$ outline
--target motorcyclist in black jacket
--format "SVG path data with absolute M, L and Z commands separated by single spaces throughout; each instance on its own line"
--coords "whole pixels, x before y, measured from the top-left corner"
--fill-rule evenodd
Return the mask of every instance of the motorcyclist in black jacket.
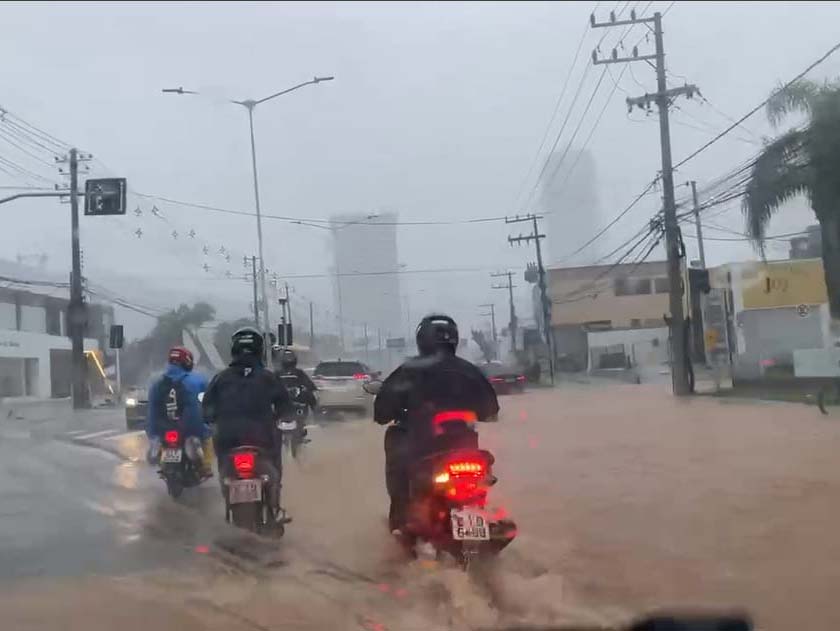
M 214 440 L 221 480 L 225 477 L 223 472 L 227 466 L 227 453 L 232 449 L 240 446 L 251 445 L 259 448 L 268 456 L 258 459 L 258 467 L 265 469 L 257 473 L 269 475 L 273 482 L 271 495 L 274 507 L 279 509 L 282 472 L 281 449 L 277 439 L 276 420 L 290 411 L 290 401 L 288 393 L 280 378 L 273 372 L 265 368 L 263 363 L 264 341 L 262 334 L 254 328 L 246 327 L 236 331 L 232 337 L 231 354 L 232 360 L 229 366 L 214 377 L 206 389 L 203 399 L 204 417 L 216 427 Z
M 385 436 L 386 484 L 391 501 L 389 522 L 392 533 L 399 534 L 404 523 L 409 491 L 409 467 L 414 460 L 430 450 L 433 436 L 432 417 L 435 412 L 450 409 L 475 411 L 478 421 L 494 420 L 500 408 L 494 390 L 482 372 L 470 362 L 456 356 L 459 337 L 457 325 L 451 317 L 444 315 L 429 315 L 421 321 L 416 330 L 416 340 L 419 355 L 406 361 L 387 377 L 376 397 L 374 405 L 374 420 L 381 425 L 394 420 L 398 423 L 387 428 Z
M 278 374 L 283 378 L 284 384 L 289 385 L 290 381 L 294 385 L 299 385 L 304 389 L 303 402 L 307 404 L 314 409 L 318 403 L 315 394 L 317 388 L 307 373 L 296 366 L 298 361 L 296 353 L 292 350 L 287 348 L 277 351 L 279 358 L 279 369 Z M 285 380 L 291 378 L 288 382 Z

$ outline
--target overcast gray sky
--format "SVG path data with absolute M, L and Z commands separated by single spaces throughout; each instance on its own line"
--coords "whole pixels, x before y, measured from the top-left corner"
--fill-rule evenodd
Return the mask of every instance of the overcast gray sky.
M 398 211 L 402 220 L 457 219 L 506 215 L 522 210 L 537 173 L 524 180 L 595 2 L 511 3 L 4 3 L 0 5 L 0 104 L 19 117 L 97 156 L 92 172 L 126 176 L 133 191 L 245 211 L 253 210 L 246 114 L 224 99 L 261 97 L 317 75 L 336 75 L 336 81 L 307 88 L 257 108 L 256 124 L 263 204 L 267 213 L 319 219 L 336 212 Z M 837 42 L 840 3 L 675 2 L 663 20 L 670 82 L 695 82 L 718 111 L 699 101 L 678 101 L 672 125 L 674 158 L 680 159 L 739 116 L 761 101 L 776 84 L 793 76 Z M 254 250 L 254 220 L 133 196 L 144 215 L 82 221 L 86 265 L 91 275 L 117 272 L 142 280 L 146 287 L 178 285 L 231 301 L 233 311 L 250 300 L 249 286 L 242 281 L 214 279 L 228 269 L 241 270 L 241 256 Z M 508 248 L 504 223 L 399 228 L 400 259 L 409 269 L 482 267 L 487 272 L 404 276 L 416 315 L 433 307 L 447 309 L 466 322 L 477 319 L 476 305 L 493 297 L 502 309 L 504 295 L 490 290 L 490 268 L 520 267 L 533 258 L 531 250 Z M 588 145 L 597 163 L 602 225 L 620 211 L 659 170 L 659 138 L 655 116 L 627 115 L 623 98 L 655 89 L 653 70 L 639 63 L 623 75 Z M 7 222 L 0 235 L 3 258 L 46 251 L 52 268 L 65 272 L 68 257 L 67 208 L 51 200 L 19 202 L 2 207 Z M 282 276 L 328 272 L 327 231 L 267 220 L 267 265 Z M 756 152 L 758 137 L 770 132 L 761 113 L 746 124 L 750 130 L 731 134 L 675 173 L 676 182 L 712 180 Z M 659 205 L 653 194 L 604 237 L 602 252 L 628 238 Z M 587 32 L 565 101 L 548 137 L 551 143 L 602 31 Z M 622 69 L 614 65 L 597 93 L 574 144 L 582 145 Z M 322 318 L 333 305 L 327 279 L 291 279 L 296 291 L 317 301 Z M 753 255 L 747 244 L 712 241 L 707 248 L 711 264 L 747 258 Z M 559 146 L 564 147 L 602 70 L 590 69 Z M 52 180 L 56 172 L 0 140 L 0 154 Z M 770 231 L 799 230 L 812 219 L 802 208 L 793 208 Z M 671 2 L 601 2 L 597 12 L 604 19 L 613 6 L 665 11 Z M 719 225 L 742 230 L 741 214 L 734 208 L 713 220 Z M 840 56 L 815 69 L 812 78 L 834 77 L 840 72 Z M 176 86 L 203 91 L 202 97 L 161 95 L 160 88 Z M 0 185 L 39 184 L 21 177 L 0 172 Z M 624 42 L 651 48 L 639 26 Z M 203 271 L 203 244 L 212 244 L 210 274 Z M 600 46 L 604 57 L 621 33 L 617 28 Z M 525 283 L 519 282 L 521 308 L 528 311 Z M 217 249 L 233 252 L 230 267 Z M 156 204 L 163 218 L 150 214 Z

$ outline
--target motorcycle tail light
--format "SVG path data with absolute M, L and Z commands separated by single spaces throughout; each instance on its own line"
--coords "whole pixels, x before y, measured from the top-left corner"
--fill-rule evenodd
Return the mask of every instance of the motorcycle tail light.
M 459 421 L 467 423 L 476 422 L 477 420 L 477 416 L 475 412 L 471 410 L 446 410 L 435 413 L 432 419 L 432 423 L 435 425 L 448 422 Z
M 254 452 L 242 452 L 233 454 L 232 459 L 233 465 L 238 477 L 247 479 L 253 477 L 255 472 L 255 465 L 256 457 Z
M 448 463 L 447 470 L 450 476 L 457 477 L 483 477 L 486 472 L 486 466 L 484 460 L 461 460 Z
M 168 445 L 173 446 L 177 446 L 179 442 L 180 436 L 179 432 L 176 430 L 169 430 L 164 433 L 164 442 Z

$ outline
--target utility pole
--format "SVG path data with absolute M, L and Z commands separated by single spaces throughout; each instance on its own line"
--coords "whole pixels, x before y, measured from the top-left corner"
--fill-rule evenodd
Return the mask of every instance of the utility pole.
M 507 277 L 507 284 L 497 285 L 492 285 L 492 289 L 507 289 L 509 294 L 509 330 L 511 341 L 511 351 L 516 352 L 516 335 L 517 319 L 515 311 L 515 307 L 513 297 L 513 288 L 515 287 L 512 280 L 513 272 L 508 271 L 506 272 L 490 274 L 492 278 Z
M 630 57 L 619 57 L 616 49 L 612 50 L 611 58 L 598 60 L 597 51 L 593 51 L 592 58 L 595 65 L 633 62 L 638 61 L 655 62 L 657 81 L 657 92 L 639 97 L 627 97 L 626 102 L 630 111 L 635 106 L 648 110 L 653 102 L 657 105 L 659 114 L 664 212 L 664 219 L 669 281 L 670 335 L 672 350 L 672 379 L 674 395 L 687 395 L 690 391 L 688 365 L 689 359 L 686 341 L 683 302 L 683 280 L 681 270 L 681 240 L 676 213 L 668 111 L 671 100 L 679 96 L 692 97 L 700 92 L 695 85 L 687 85 L 677 88 L 667 89 L 662 23 L 662 13 L 656 12 L 653 17 L 637 18 L 634 9 L 629 20 L 616 20 L 614 13 L 610 13 L 610 21 L 597 24 L 594 14 L 590 17 L 591 27 L 596 28 L 653 23 L 655 43 L 655 54 L 639 55 L 638 49 L 634 46 Z
M 492 338 L 494 343 L 498 342 L 497 341 L 497 336 L 495 316 L 495 304 L 483 304 L 479 307 L 485 308 L 489 308 L 489 313 L 485 313 L 479 314 L 485 317 L 491 317 Z
M 70 301 L 68 307 L 68 319 L 72 348 L 72 397 L 74 409 L 90 408 L 87 373 L 87 367 L 84 354 L 84 336 L 87 324 L 87 312 L 83 296 L 79 225 L 78 190 L 78 167 L 79 157 L 77 149 L 71 148 L 69 152 L 70 197 L 71 213 L 71 246 L 72 268 L 70 294 Z
M 692 190 L 693 204 L 693 210 L 696 228 L 696 233 L 698 241 L 700 262 L 702 269 L 706 270 L 706 263 L 702 230 L 699 213 L 700 211 L 696 187 L 696 181 L 691 180 L 690 185 Z
M 259 302 L 258 297 L 258 286 L 257 284 L 258 280 L 256 264 L 256 256 L 246 257 L 244 259 L 246 266 L 250 258 L 252 270 L 253 300 L 253 312 L 255 327 L 258 331 L 260 329 Z
M 547 290 L 546 275 L 541 252 L 541 240 L 547 236 L 539 232 L 538 220 L 543 217 L 533 214 L 506 219 L 506 224 L 532 222 L 532 235 L 520 235 L 516 237 L 507 237 L 510 244 L 534 241 L 536 253 L 538 270 L 538 284 L 541 296 L 544 336 L 548 357 L 550 379 L 553 386 L 555 377 L 554 360 L 554 353 L 551 332 L 551 304 Z
M 314 306 L 311 300 L 309 303 L 309 318 L 310 340 L 310 350 L 314 350 L 315 346 L 314 321 Z
M 365 359 L 366 363 L 369 363 L 369 354 L 368 331 L 368 327 L 366 322 L 363 326 L 364 333 L 365 355 Z

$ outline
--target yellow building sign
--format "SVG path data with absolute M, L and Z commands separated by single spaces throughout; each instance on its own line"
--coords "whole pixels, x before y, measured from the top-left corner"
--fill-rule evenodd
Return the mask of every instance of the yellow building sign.
M 757 263 L 753 266 L 741 270 L 743 309 L 754 309 L 821 304 L 827 302 L 827 294 L 822 263 L 820 260 L 810 259 L 776 263 Z

